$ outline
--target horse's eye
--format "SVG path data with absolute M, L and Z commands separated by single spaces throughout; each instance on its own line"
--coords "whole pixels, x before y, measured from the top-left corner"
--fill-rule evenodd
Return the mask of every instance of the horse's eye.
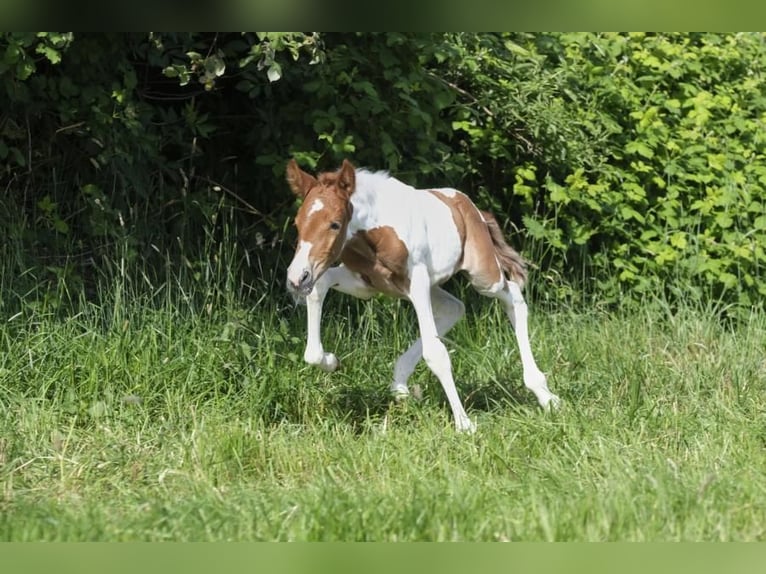
M 334 221 L 330 223 L 330 229 L 334 230 L 338 230 L 341 228 L 341 224 L 339 222 L 335 221 Z

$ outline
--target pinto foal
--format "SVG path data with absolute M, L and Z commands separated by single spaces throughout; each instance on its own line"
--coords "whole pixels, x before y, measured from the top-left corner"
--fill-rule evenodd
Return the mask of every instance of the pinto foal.
M 391 391 L 399 395 L 408 395 L 407 381 L 422 357 L 439 380 L 447 396 L 458 430 L 471 432 L 476 428 L 466 413 L 456 390 L 448 352 L 440 339 L 464 314 L 464 304 L 439 286 L 459 271 L 466 272 L 472 284 L 481 294 L 501 300 L 514 328 L 522 362 L 524 382 L 544 409 L 558 406 L 559 398 L 548 390 L 545 376 L 535 362 L 528 337 L 527 308 L 522 293 L 527 268 L 522 257 L 505 242 L 498 224 L 490 213 L 478 210 L 468 197 L 459 191 L 447 188 L 426 190 L 416 189 L 386 174 L 358 170 L 346 159 L 337 172 L 322 173 L 315 177 L 301 170 L 294 159 L 287 164 L 287 181 L 292 191 L 303 200 L 295 219 L 299 237 L 297 249 L 287 273 L 287 287 L 295 295 L 306 298 L 308 327 L 305 361 L 332 372 L 340 365 L 335 355 L 324 351 L 320 337 L 320 324 L 323 300 L 330 288 L 361 298 L 368 298 L 379 292 L 409 300 L 416 310 L 420 336 L 396 361 Z

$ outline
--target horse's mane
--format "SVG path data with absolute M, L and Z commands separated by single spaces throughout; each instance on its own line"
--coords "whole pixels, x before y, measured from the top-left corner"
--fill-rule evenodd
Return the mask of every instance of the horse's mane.
M 404 186 L 409 187 L 408 185 L 394 177 L 387 171 L 372 171 L 362 168 L 356 170 L 357 184 L 357 189 L 364 189 L 370 191 L 380 191 L 392 186 Z

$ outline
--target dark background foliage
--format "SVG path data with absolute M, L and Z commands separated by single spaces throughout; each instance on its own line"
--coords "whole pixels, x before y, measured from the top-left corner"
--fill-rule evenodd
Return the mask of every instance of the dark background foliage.
M 333 169 L 344 158 L 373 169 L 384 169 L 415 186 L 458 186 L 505 222 L 506 232 L 538 266 L 532 295 L 556 301 L 584 289 L 600 302 L 636 301 L 658 292 L 672 297 L 722 301 L 744 309 L 760 304 L 766 285 L 761 279 L 766 235 L 766 95 L 764 91 L 764 34 L 737 34 L 211 33 L 89 34 L 44 32 L 0 34 L 0 230 L 5 238 L 4 275 L 41 284 L 66 282 L 87 287 L 118 251 L 124 265 L 139 260 L 159 274 L 167 264 L 204 258 L 210 236 L 221 236 L 223 214 L 236 231 L 234 239 L 260 263 L 246 268 L 253 275 L 280 268 L 291 241 L 290 217 L 295 205 L 283 179 L 285 162 L 293 156 L 307 169 Z

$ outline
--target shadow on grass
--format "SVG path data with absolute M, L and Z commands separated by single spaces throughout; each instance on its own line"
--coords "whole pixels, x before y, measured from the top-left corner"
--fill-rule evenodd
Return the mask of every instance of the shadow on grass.
M 435 379 L 429 380 L 425 389 L 418 389 L 416 384 L 411 387 L 412 395 L 404 399 L 396 399 L 390 393 L 387 385 L 377 387 L 346 385 L 333 390 L 326 398 L 325 409 L 327 413 L 360 429 L 371 420 L 381 420 L 394 410 L 399 418 L 405 413 L 419 416 L 442 409 L 446 415 L 451 417 L 449 405 L 441 385 Z M 489 412 L 507 409 L 532 408 L 538 406 L 534 395 L 520 384 L 504 383 L 494 380 L 458 384 L 458 391 L 464 406 L 468 412 Z
M 467 410 L 490 411 L 506 408 L 532 407 L 538 404 L 533 394 L 521 384 L 512 381 L 502 382 L 494 380 L 478 381 L 473 383 L 461 385 L 460 391 L 464 398 L 463 403 Z

